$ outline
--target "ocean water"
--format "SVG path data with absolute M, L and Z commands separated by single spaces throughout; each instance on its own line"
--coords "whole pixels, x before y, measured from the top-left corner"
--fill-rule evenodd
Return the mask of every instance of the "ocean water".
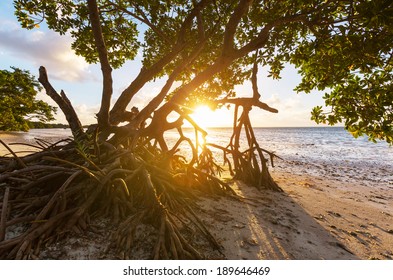
M 276 153 L 282 160 L 276 158 L 274 169 L 286 169 L 290 168 L 291 172 L 301 173 L 308 173 L 316 175 L 344 177 L 348 179 L 354 179 L 393 185 L 393 147 L 382 141 L 375 143 L 368 141 L 366 137 L 354 138 L 343 127 L 309 127 L 307 128 L 255 128 L 254 132 L 259 143 L 262 148 Z M 37 138 L 45 139 L 50 142 L 55 142 L 71 136 L 70 129 L 33 129 L 28 132 L 0 132 L 0 139 L 7 143 L 21 142 L 34 144 Z M 231 128 L 209 128 L 206 141 L 224 146 L 228 144 L 232 132 Z M 170 147 L 176 142 L 178 135 L 176 131 L 169 131 L 165 135 Z M 194 138 L 194 130 L 185 128 L 184 134 L 190 138 Z M 189 156 L 187 144 L 183 143 L 180 147 L 181 152 Z M 26 147 L 11 145 L 11 149 L 24 150 L 30 150 Z M 212 149 L 219 163 L 222 157 L 220 152 Z M 7 150 L 1 144 L 0 151 L 0 156 L 7 154 Z M 244 145 L 244 134 L 241 139 Z
M 265 149 L 274 153 L 281 158 L 274 161 L 275 167 L 270 167 L 271 170 L 289 170 L 294 173 L 336 177 L 339 179 L 360 181 L 393 185 L 393 147 L 382 141 L 375 143 L 368 141 L 367 137 L 354 138 L 348 131 L 341 127 L 317 127 L 295 128 L 255 128 L 254 132 L 260 146 Z M 224 146 L 228 145 L 229 140 L 232 132 L 231 128 L 209 128 L 206 141 Z M 184 134 L 191 138 L 195 136 L 192 130 L 186 130 Z M 222 157 L 221 153 L 213 151 L 219 162 Z M 175 137 L 176 133 L 168 134 L 168 138 Z M 245 145 L 245 136 L 243 133 L 242 141 Z
M 24 143 L 33 145 L 37 145 L 37 139 L 42 139 L 51 143 L 55 143 L 58 141 L 71 137 L 71 129 L 32 129 L 27 132 L 8 132 L 0 131 L 0 139 L 8 145 L 13 151 L 17 151 L 19 155 L 24 155 L 33 151 L 39 150 L 25 145 L 20 145 L 20 143 Z M 9 156 L 9 152 L 0 142 L 0 156 Z
M 326 175 L 382 183 L 393 184 L 393 147 L 382 141 L 375 143 L 368 141 L 367 137 L 354 138 L 348 131 L 341 127 L 314 127 L 310 128 L 294 128 L 256 129 L 256 135 L 261 145 L 268 150 L 273 150 L 289 164 L 296 167 L 296 172 L 315 173 L 319 175 Z

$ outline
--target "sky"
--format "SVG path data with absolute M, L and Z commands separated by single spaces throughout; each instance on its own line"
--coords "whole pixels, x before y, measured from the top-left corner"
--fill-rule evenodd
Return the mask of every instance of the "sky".
M 0 4 L 0 69 L 10 70 L 11 66 L 30 71 L 34 76 L 38 77 L 38 68 L 43 65 L 47 70 L 50 82 L 57 91 L 63 90 L 71 101 L 83 125 L 95 123 L 95 114 L 99 109 L 102 90 L 102 79 L 99 65 L 89 65 L 83 58 L 76 55 L 71 48 L 72 38 L 68 35 L 61 36 L 42 25 L 38 28 L 31 30 L 26 30 L 21 28 L 14 14 L 13 0 L 2 0 Z M 316 126 L 314 122 L 310 120 L 310 113 L 313 107 L 324 103 L 321 92 L 302 93 L 298 94 L 292 90 L 301 80 L 295 68 L 289 65 L 283 70 L 280 81 L 267 78 L 267 69 L 260 69 L 258 73 L 258 88 L 262 96 L 261 101 L 274 108 L 278 109 L 279 113 L 275 114 L 254 108 L 251 112 L 250 116 L 252 124 L 257 127 L 293 127 Z M 123 89 L 127 87 L 139 72 L 141 55 L 134 61 L 128 62 L 121 68 L 113 71 L 114 87 L 113 102 L 119 96 Z M 233 122 L 233 112 L 226 109 L 222 109 L 213 113 L 205 109 L 197 110 L 194 117 L 202 122 L 204 126 L 211 126 L 216 127 L 231 126 Z M 154 96 L 158 93 L 164 83 L 162 79 L 146 85 L 135 97 L 130 106 L 141 108 Z M 238 95 L 243 97 L 252 96 L 252 89 L 250 81 L 236 88 Z M 38 94 L 37 98 L 45 101 L 52 105 L 56 105 L 43 91 Z M 64 116 L 59 109 L 54 122 L 59 123 L 67 123 Z

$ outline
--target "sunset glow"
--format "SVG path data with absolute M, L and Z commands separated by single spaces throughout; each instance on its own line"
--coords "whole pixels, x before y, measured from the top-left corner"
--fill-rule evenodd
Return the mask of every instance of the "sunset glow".
M 229 110 L 223 109 L 218 109 L 214 111 L 209 108 L 208 106 L 204 105 L 196 107 L 193 112 L 190 116 L 194 121 L 198 123 L 202 128 L 217 127 L 225 127 L 232 123 L 232 115 Z

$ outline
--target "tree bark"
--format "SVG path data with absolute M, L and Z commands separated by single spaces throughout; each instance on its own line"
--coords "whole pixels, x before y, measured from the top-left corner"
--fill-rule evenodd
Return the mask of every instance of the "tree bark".
M 232 53 L 235 49 L 235 45 L 234 38 L 236 31 L 238 25 L 241 20 L 241 19 L 248 10 L 253 1 L 251 0 L 241 0 L 238 5 L 235 9 L 227 24 L 226 29 L 224 35 L 223 51 L 223 55 L 226 55 L 228 53 Z
M 102 72 L 103 78 L 103 89 L 101 103 L 101 108 L 97 114 L 98 120 L 98 125 L 101 127 L 106 128 L 110 126 L 109 117 L 109 111 L 113 90 L 112 69 L 109 62 L 107 49 L 105 43 L 102 32 L 97 3 L 95 0 L 88 0 L 87 2 L 89 11 L 89 15 L 95 43 L 98 54 Z
M 52 98 L 57 104 L 60 108 L 64 114 L 70 126 L 73 135 L 75 139 L 79 139 L 82 137 L 86 137 L 79 119 L 71 103 L 62 90 L 60 96 L 50 83 L 48 79 L 47 73 L 45 67 L 41 66 L 39 69 L 39 76 L 38 81 L 42 84 L 46 91 L 46 94 Z
M 122 121 L 125 121 L 124 117 L 124 113 L 127 107 L 131 100 L 138 92 L 142 87 L 162 70 L 164 66 L 171 62 L 179 53 L 183 49 L 184 45 L 180 46 L 180 45 L 175 47 L 172 51 L 165 56 L 154 64 L 148 69 L 142 68 L 138 75 L 126 89 L 122 92 L 120 96 L 115 103 L 110 113 L 110 122 L 115 125 Z
M 148 105 L 145 106 L 142 111 L 138 114 L 133 123 L 135 123 L 134 127 L 137 126 L 139 127 L 154 111 L 162 102 L 166 96 L 178 75 L 195 59 L 202 50 L 204 46 L 206 41 L 204 40 L 198 44 L 192 53 L 179 64 L 179 66 L 174 69 L 160 93 L 151 100 Z

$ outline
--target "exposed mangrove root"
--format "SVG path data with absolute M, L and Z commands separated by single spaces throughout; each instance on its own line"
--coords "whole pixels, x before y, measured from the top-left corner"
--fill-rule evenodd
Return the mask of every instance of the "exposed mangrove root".
M 40 259 L 40 250 L 46 244 L 57 240 L 64 235 L 71 232 L 81 233 L 88 228 L 91 220 L 106 216 L 117 229 L 112 234 L 113 246 L 124 259 L 133 258 L 132 249 L 135 244 L 135 235 L 139 225 L 147 224 L 155 228 L 156 242 L 150 258 L 159 259 L 200 259 L 205 257 L 194 246 L 192 241 L 183 232 L 184 228 L 202 236 L 211 244 L 213 248 L 219 250 L 219 246 L 207 229 L 192 210 L 196 197 L 202 193 L 233 193 L 229 186 L 207 172 L 193 168 L 178 157 L 172 157 L 173 165 L 165 165 L 163 161 L 168 161 L 163 154 L 158 154 L 158 150 L 151 146 L 137 147 L 132 151 L 123 147 L 116 149 L 107 149 L 101 144 L 99 159 L 94 152 L 94 143 L 84 143 L 85 147 L 81 149 L 80 143 L 73 142 L 65 145 L 45 146 L 41 151 L 29 156 L 14 158 L 1 158 L 2 171 L 0 178 L 1 204 L 0 239 L 0 259 Z M 18 227 L 17 235 L 9 233 Z M 18 164 L 14 161 L 23 162 L 23 166 Z
M 228 164 L 231 174 L 237 179 L 261 189 L 270 189 L 276 191 L 283 191 L 272 178 L 268 170 L 268 161 L 265 154 L 269 155 L 270 163 L 274 167 L 274 158 L 279 156 L 260 147 L 254 132 L 249 116 L 250 111 L 255 107 L 274 113 L 279 111 L 260 101 L 261 94 L 258 92 L 257 81 L 257 75 L 258 67 L 256 59 L 253 68 L 251 82 L 252 82 L 253 96 L 249 98 L 225 98 L 221 100 L 216 100 L 214 103 L 215 107 L 220 104 L 231 104 L 235 105 L 233 124 L 233 132 L 228 145 L 224 147 L 211 143 L 206 143 L 206 146 L 210 146 L 222 150 L 224 154 L 224 162 Z M 248 144 L 243 147 L 240 140 L 243 132 Z M 228 155 L 232 156 L 232 161 L 228 159 Z M 256 52 L 255 59 L 258 55 L 258 52 Z M 242 148 L 245 151 L 241 152 Z
M 274 166 L 273 160 L 276 155 L 261 148 L 260 147 L 257 141 L 249 118 L 249 112 L 252 108 L 243 106 L 243 110 L 238 122 L 233 128 L 233 133 L 229 145 L 225 148 L 232 154 L 234 165 L 235 178 L 262 189 L 269 189 L 278 191 L 282 191 L 281 189 L 273 179 L 268 171 L 268 161 L 263 154 L 266 153 L 269 155 L 272 166 Z M 244 152 L 240 153 L 240 136 L 242 132 L 243 128 L 246 135 L 248 147 Z M 238 105 L 235 110 L 235 120 L 237 119 L 238 109 Z
M 8 205 L 9 195 L 10 188 L 8 187 L 6 187 L 3 199 L 2 209 L 0 221 L 0 241 L 2 241 L 5 239 L 6 225 L 6 221 L 8 209 Z

